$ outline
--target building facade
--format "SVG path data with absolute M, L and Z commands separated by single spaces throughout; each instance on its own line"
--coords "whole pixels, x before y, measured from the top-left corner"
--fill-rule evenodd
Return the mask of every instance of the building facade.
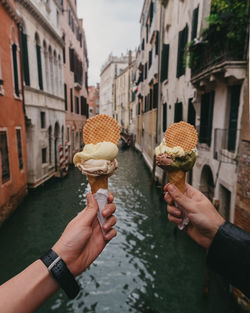
M 62 3 L 62 36 L 64 43 L 63 53 L 64 87 L 64 93 L 66 117 L 65 142 L 68 147 L 69 161 L 72 162 L 74 154 L 80 150 L 83 143 L 82 134 L 82 130 L 88 116 L 88 105 L 87 101 L 88 93 L 88 62 L 86 41 L 85 34 L 83 27 L 83 21 L 77 17 L 77 12 L 76 1 L 72 0 L 64 0 Z
M 89 116 L 90 118 L 98 114 L 99 114 L 99 98 L 100 88 L 98 83 L 96 86 L 89 86 L 88 89 L 89 94 L 88 99 L 89 112 Z
M 100 77 L 100 113 L 109 115 L 113 117 L 115 117 L 112 111 L 113 111 L 113 102 L 114 82 L 115 76 L 120 74 L 124 68 L 126 68 L 128 64 L 128 59 L 129 59 L 128 55 L 121 55 L 120 57 L 112 56 L 112 54 L 110 54 L 107 61 L 105 63 L 102 67 Z
M 27 193 L 27 168 L 26 163 L 27 159 L 26 148 L 25 121 L 24 116 L 23 98 L 20 51 L 19 30 L 21 20 L 16 13 L 14 1 L 10 0 L 0 1 L 0 13 L 1 23 L 5 26 L 1 29 L 0 36 L 0 127 L 0 224 L 13 212 Z
M 60 26 L 61 12 L 62 12 L 60 4 L 56 1 L 25 0 L 17 2 L 17 12 L 22 18 L 22 29 L 21 33 L 22 45 L 23 81 L 24 79 L 24 99 L 26 118 L 27 152 L 28 184 L 30 188 L 35 188 L 59 172 L 59 144 L 63 142 L 63 135 L 65 127 L 65 115 L 63 85 L 63 49 L 64 45 Z

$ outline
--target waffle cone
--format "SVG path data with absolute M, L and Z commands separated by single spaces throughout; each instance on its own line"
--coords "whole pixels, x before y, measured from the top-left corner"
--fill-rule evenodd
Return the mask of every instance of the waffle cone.
M 83 130 L 83 139 L 85 144 L 96 144 L 100 142 L 111 142 L 117 145 L 120 138 L 120 129 L 119 125 L 114 118 L 104 114 L 99 114 L 87 120 Z
M 92 194 L 96 193 L 100 188 L 104 189 L 108 189 L 108 175 L 103 175 L 95 177 L 93 176 L 89 176 L 88 174 L 88 181 L 90 185 Z
M 196 147 L 198 139 L 196 130 L 195 129 L 191 124 L 181 121 L 182 122 L 175 123 L 170 126 L 167 130 L 165 134 L 165 137 L 166 145 L 171 148 L 178 146 L 182 147 L 185 151 L 189 151 Z
M 185 190 L 185 185 L 186 173 L 183 171 L 179 170 L 177 171 L 168 171 L 167 173 L 169 180 L 170 183 L 173 184 L 184 194 Z

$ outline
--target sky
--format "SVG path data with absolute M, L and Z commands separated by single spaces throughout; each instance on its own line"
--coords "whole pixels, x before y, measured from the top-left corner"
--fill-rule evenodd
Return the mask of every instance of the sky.
M 110 53 L 119 56 L 123 53 L 125 54 L 129 49 L 134 50 L 138 47 L 140 38 L 140 24 L 139 22 L 143 4 L 143 0 L 78 0 L 78 16 L 83 19 L 83 26 L 86 34 L 89 64 L 89 85 L 94 85 L 100 81 L 100 73 L 101 67 L 107 59 Z

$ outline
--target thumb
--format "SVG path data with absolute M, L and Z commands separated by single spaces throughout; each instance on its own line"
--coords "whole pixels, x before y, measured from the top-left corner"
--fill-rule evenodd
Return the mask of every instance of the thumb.
M 173 200 L 174 200 L 184 208 L 187 212 L 187 213 L 191 213 L 192 212 L 194 208 L 194 204 L 192 200 L 180 192 L 178 188 L 174 185 L 173 184 L 169 184 L 168 186 L 167 184 L 167 190 L 168 192 L 171 196 Z
M 82 220 L 84 224 L 84 225 L 88 226 L 92 225 L 93 222 L 96 217 L 98 209 L 98 205 L 92 193 L 91 195 L 90 193 L 86 195 L 87 201 L 87 205 L 85 209 L 83 211 Z

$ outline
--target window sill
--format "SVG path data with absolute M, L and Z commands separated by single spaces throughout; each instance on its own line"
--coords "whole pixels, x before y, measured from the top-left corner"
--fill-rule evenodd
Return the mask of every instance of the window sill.
M 48 167 L 48 163 L 42 163 L 42 168 L 44 168 Z
M 14 95 L 14 99 L 20 101 L 22 101 L 22 96 L 20 95 L 21 96 L 17 96 L 15 93 Z
M 164 80 L 163 84 L 164 86 L 168 84 L 168 79 Z
M 1 85 L 0 87 L 0 95 L 4 96 L 5 92 L 3 87 Z

